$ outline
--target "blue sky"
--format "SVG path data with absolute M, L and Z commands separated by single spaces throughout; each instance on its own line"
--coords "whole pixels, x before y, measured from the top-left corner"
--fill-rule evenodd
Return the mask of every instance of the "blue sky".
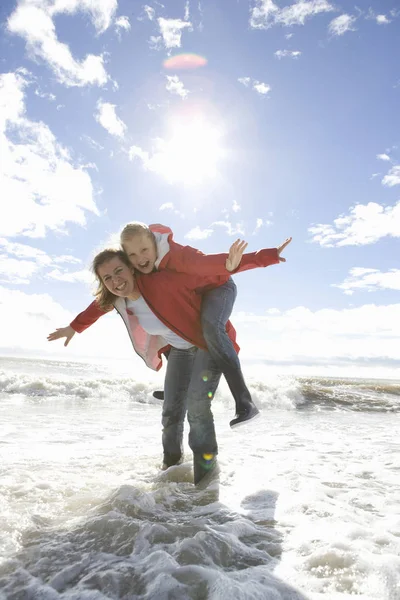
M 112 355 L 132 356 L 117 317 L 108 317 L 91 331 L 73 340 L 66 351 L 45 341 L 46 334 L 65 324 L 91 300 L 91 286 L 87 268 L 94 253 L 113 238 L 126 221 L 162 222 L 173 229 L 176 240 L 210 252 L 226 251 L 237 236 L 249 241 L 249 250 L 279 245 L 290 234 L 294 240 L 286 252 L 287 264 L 236 276 L 239 292 L 233 319 L 243 349 L 242 360 L 311 372 L 393 376 L 399 375 L 400 305 L 399 301 L 400 173 L 400 12 L 394 1 L 339 3 L 322 0 L 293 2 L 264 0 L 176 1 L 172 3 L 101 0 L 6 0 L 1 7 L 0 71 L 1 177 L 0 263 L 1 353 L 61 355 L 65 358 L 109 356 L 108 336 L 115 341 Z M 164 59 L 182 53 L 193 53 L 208 59 L 205 66 L 188 70 L 165 69 Z

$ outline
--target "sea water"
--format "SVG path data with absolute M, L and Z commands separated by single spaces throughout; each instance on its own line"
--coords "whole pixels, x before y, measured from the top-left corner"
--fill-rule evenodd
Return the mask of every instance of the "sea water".
M 190 451 L 186 443 L 184 464 L 161 472 L 161 403 L 151 396 L 162 380 L 151 382 L 98 365 L 4 358 L 0 362 L 0 597 L 8 600 L 201 599 L 304 600 L 358 598 L 366 600 L 399 600 L 400 588 L 400 385 L 393 382 L 269 376 L 265 369 L 248 381 L 254 398 L 262 413 L 259 419 L 234 431 L 229 429 L 234 403 L 224 384 L 212 402 L 219 444 L 219 473 L 213 472 L 199 488 L 194 487 Z

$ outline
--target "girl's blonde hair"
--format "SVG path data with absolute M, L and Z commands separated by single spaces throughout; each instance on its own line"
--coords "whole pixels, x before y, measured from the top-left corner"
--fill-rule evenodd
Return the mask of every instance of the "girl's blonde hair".
M 136 236 L 141 235 L 147 235 L 155 244 L 155 237 L 153 233 L 147 225 L 141 222 L 133 222 L 126 224 L 121 232 L 120 237 L 120 242 L 123 247 L 124 242 L 129 240 Z
M 97 270 L 104 264 L 116 257 L 118 258 L 131 269 L 132 267 L 127 256 L 123 251 L 110 248 L 106 248 L 95 256 L 92 262 L 91 269 L 97 279 L 98 287 L 95 293 L 95 296 L 99 307 L 106 311 L 112 310 L 115 299 L 119 297 L 109 291 L 104 284 Z

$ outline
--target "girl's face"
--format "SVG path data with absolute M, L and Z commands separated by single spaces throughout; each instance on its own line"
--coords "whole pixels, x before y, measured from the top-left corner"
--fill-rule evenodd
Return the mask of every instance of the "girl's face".
M 99 277 L 107 289 L 113 294 L 120 297 L 127 297 L 135 291 L 135 280 L 131 268 L 124 264 L 119 257 L 115 257 L 98 267 L 97 272 Z
M 148 274 L 153 271 L 157 257 L 157 251 L 155 242 L 152 238 L 145 234 L 136 235 L 131 238 L 124 241 L 123 246 L 124 250 L 128 256 L 133 267 L 144 274 Z

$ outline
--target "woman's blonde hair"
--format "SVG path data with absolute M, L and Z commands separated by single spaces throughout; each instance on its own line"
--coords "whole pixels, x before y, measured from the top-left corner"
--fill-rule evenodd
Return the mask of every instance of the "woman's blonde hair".
M 120 237 L 120 242 L 123 247 L 124 242 L 129 240 L 136 236 L 141 235 L 147 235 L 155 244 L 155 238 L 153 233 L 147 225 L 141 222 L 132 222 L 125 225 L 121 232 Z
M 130 268 L 132 267 L 126 254 L 121 250 L 106 248 L 95 256 L 92 262 L 91 269 L 97 279 L 98 287 L 95 293 L 95 296 L 98 304 L 103 310 L 108 311 L 113 309 L 114 300 L 119 297 L 115 295 L 107 289 L 98 272 L 98 269 L 104 264 L 116 257 L 120 259 L 124 264 Z

